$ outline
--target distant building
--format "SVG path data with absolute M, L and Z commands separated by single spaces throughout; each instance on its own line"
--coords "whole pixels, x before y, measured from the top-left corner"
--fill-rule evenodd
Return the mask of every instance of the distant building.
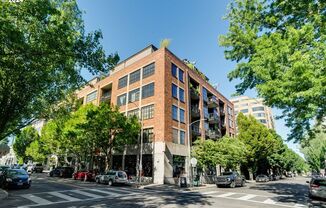
M 263 99 L 259 98 L 251 98 L 247 96 L 240 96 L 230 99 L 230 100 L 234 105 L 235 114 L 237 115 L 240 111 L 241 112 L 245 115 L 251 115 L 255 117 L 259 122 L 263 124 L 267 127 L 271 129 L 274 129 L 274 121 L 271 108 L 268 107 L 263 104 Z
M 1 154 L 0 157 L 0 165 L 8 165 L 8 166 L 12 165 L 17 164 L 17 159 L 13 149 L 13 146 L 12 145 L 8 147 L 10 148 L 9 151 L 9 152 L 1 157 Z

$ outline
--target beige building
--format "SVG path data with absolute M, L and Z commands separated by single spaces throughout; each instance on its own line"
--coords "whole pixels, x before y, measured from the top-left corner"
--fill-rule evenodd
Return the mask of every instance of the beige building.
M 240 112 L 241 112 L 245 115 L 251 115 L 255 117 L 256 119 L 267 127 L 271 129 L 274 129 L 274 121 L 271 108 L 268 107 L 263 104 L 263 99 L 259 98 L 251 98 L 247 96 L 241 96 L 230 99 L 234 106 L 235 113 L 236 115 Z
M 229 100 L 208 83 L 208 78 L 195 67 L 189 67 L 189 62 L 182 60 L 165 48 L 156 49 L 152 44 L 117 65 L 110 75 L 102 79 L 93 79 L 89 85 L 77 92 L 78 97 L 82 103 L 93 103 L 97 105 L 104 102 L 119 106 L 121 112 L 127 115 L 141 115 L 143 123 L 143 140 L 144 146 L 142 154 L 142 165 L 145 177 L 152 178 L 153 182 L 158 184 L 167 183 L 174 183 L 177 175 L 183 170 L 188 172 L 190 147 L 195 140 L 218 139 L 224 135 L 235 136 L 235 125 L 233 105 Z M 112 167 L 127 170 L 129 174 L 137 174 L 140 151 L 139 145 L 135 145 L 127 146 L 123 152 L 114 154 Z

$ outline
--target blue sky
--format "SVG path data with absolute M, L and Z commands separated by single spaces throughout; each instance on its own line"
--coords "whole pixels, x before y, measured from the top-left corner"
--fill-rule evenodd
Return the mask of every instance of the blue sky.
M 235 87 L 236 82 L 229 82 L 227 78 L 227 73 L 235 67 L 235 63 L 229 61 L 224 58 L 224 48 L 218 46 L 218 36 L 227 32 L 228 28 L 228 22 L 223 20 L 229 0 L 176 0 L 178 1 L 169 0 L 161 1 L 155 0 L 77 0 L 80 9 L 84 12 L 83 17 L 85 23 L 86 31 L 92 31 L 100 29 L 103 34 L 103 39 L 102 43 L 107 53 L 112 53 L 117 52 L 122 60 L 151 44 L 158 46 L 161 39 L 168 38 L 172 40 L 169 49 L 181 59 L 185 58 L 192 61 L 196 61 L 196 65 L 210 80 L 214 84 L 218 84 L 220 92 L 229 98 L 235 91 Z M 286 139 L 289 129 L 285 127 L 283 120 L 276 120 L 276 132 L 281 135 L 283 139 Z M 291 142 L 287 144 L 298 153 L 297 145 Z M 281 111 L 273 108 L 274 115 L 280 115 Z M 84 73 L 84 78 L 89 79 L 93 78 L 87 73 Z M 255 96 L 255 92 L 252 91 L 245 94 L 249 96 Z

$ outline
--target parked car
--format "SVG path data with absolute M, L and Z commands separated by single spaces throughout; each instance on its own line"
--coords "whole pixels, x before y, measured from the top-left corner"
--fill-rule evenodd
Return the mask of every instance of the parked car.
M 1 187 L 8 189 L 8 188 L 12 188 L 16 187 L 20 188 L 30 188 L 32 182 L 27 172 L 23 169 L 8 169 L 4 171 L 2 180 L 1 181 Z
M 74 173 L 73 174 L 73 178 L 74 180 L 78 180 L 85 181 L 83 180 L 90 181 L 95 181 L 95 178 L 97 174 L 98 176 L 98 171 L 96 170 L 88 170 L 90 171 L 84 170 L 80 170 Z
M 110 186 L 114 184 L 124 184 L 128 183 L 128 179 L 127 175 L 125 171 L 116 171 L 112 170 L 106 173 L 101 175 L 97 175 L 95 179 L 97 183 L 99 183 L 108 184 Z
M 222 176 L 217 176 L 216 179 L 216 183 L 217 187 L 229 186 L 231 188 L 235 188 L 233 187 L 239 186 L 243 187 L 245 183 L 245 179 L 240 175 L 236 172 L 235 171 L 231 172 L 225 172 L 220 175 Z
M 266 175 L 261 174 L 257 176 L 256 177 L 256 182 L 268 182 L 270 180 L 268 176 Z
M 40 173 L 44 172 L 43 171 L 43 165 L 41 164 L 35 164 L 34 169 L 33 167 L 33 172 Z
M 313 177 L 310 182 L 308 180 L 307 183 L 309 183 L 309 197 L 312 198 L 316 197 L 317 198 L 326 199 L 326 178 L 322 177 L 316 177 L 318 178 Z
M 49 172 L 49 176 L 52 177 L 56 177 L 71 178 L 73 176 L 74 170 L 72 167 L 57 167 L 55 168 Z
M 11 168 L 8 166 L 0 166 L 0 175 L 2 175 L 5 170 Z

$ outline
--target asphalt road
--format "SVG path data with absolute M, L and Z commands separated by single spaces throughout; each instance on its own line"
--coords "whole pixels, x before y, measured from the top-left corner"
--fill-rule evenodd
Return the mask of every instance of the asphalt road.
M 0 207 L 21 207 L 78 208 L 92 207 L 93 208 L 118 207 L 128 207 L 132 208 L 143 207 L 160 207 L 164 208 L 181 207 L 211 207 L 234 208 L 273 208 L 288 207 L 292 208 L 309 207 L 326 207 L 326 202 L 314 200 L 310 201 L 307 196 L 307 191 L 306 178 L 287 179 L 268 183 L 248 183 L 246 187 L 230 189 L 231 188 L 218 188 L 213 186 L 202 189 L 187 191 L 180 189 L 176 189 L 165 185 L 161 186 L 154 186 L 143 189 L 138 189 L 128 186 L 115 186 L 111 187 L 91 182 L 87 182 L 75 181 L 71 179 L 51 178 L 46 176 L 46 174 L 35 174 L 31 177 L 33 181 L 31 189 L 25 189 L 9 190 L 9 196 L 7 199 L 0 201 Z

